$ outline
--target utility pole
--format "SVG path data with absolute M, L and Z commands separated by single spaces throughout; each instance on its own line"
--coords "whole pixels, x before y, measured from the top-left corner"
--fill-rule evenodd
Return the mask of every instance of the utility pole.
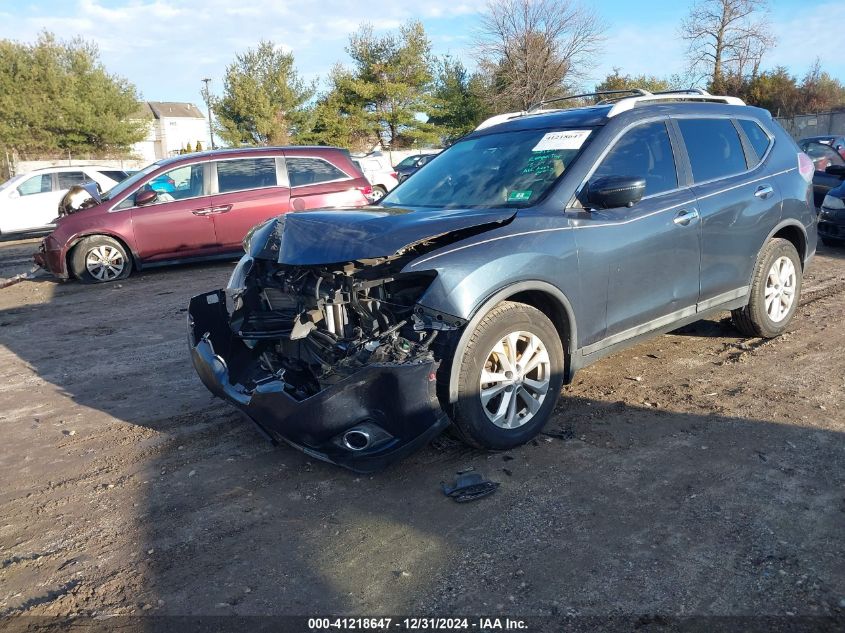
M 201 81 L 205 84 L 201 92 L 206 104 L 208 112 L 209 134 L 210 134 L 211 150 L 216 149 L 213 133 L 211 105 L 211 97 L 209 88 L 209 84 L 212 78 L 203 78 Z

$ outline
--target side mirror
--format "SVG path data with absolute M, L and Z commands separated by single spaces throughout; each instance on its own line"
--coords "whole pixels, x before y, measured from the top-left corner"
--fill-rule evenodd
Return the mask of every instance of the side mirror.
M 13 188 L 9 193 L 8 197 L 11 199 L 16 199 L 21 197 L 21 195 L 17 188 Z
M 845 177 L 845 165 L 828 165 L 825 169 L 826 173 L 834 176 Z
M 136 193 L 134 199 L 134 204 L 137 206 L 144 206 L 149 204 L 155 201 L 157 197 L 157 192 L 152 189 L 146 189 Z
M 632 206 L 641 200 L 645 191 L 646 183 L 644 178 L 624 176 L 609 176 L 596 179 L 588 184 L 587 201 L 589 205 L 594 208 L 605 209 Z

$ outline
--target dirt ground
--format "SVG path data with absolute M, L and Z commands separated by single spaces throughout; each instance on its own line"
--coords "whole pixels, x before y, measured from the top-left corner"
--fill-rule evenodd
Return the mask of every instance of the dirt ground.
M 232 263 L 148 271 L 117 284 L 86 286 L 39 277 L 0 291 L 0 614 L 503 614 L 842 615 L 845 611 L 845 420 L 842 408 L 845 385 L 845 250 L 820 250 L 806 277 L 802 303 L 789 333 L 774 341 L 742 339 L 724 318 L 699 323 L 608 358 L 580 373 L 564 394 L 546 435 L 521 449 L 495 455 L 469 450 L 447 436 L 378 476 L 361 476 L 313 460 L 287 447 L 271 447 L 233 408 L 209 396 L 191 368 L 186 342 L 185 313 L 189 296 L 225 285 Z M 502 484 L 494 496 L 459 505 L 444 497 L 439 485 L 469 467 Z M 0 242 L 0 278 L 26 271 L 37 241 Z

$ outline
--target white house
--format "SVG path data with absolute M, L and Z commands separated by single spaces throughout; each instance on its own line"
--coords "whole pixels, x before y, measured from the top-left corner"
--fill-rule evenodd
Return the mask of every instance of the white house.
M 149 121 L 147 135 L 145 139 L 133 145 L 132 151 L 146 162 L 150 162 L 175 155 L 189 143 L 194 148 L 199 140 L 204 150 L 210 148 L 208 119 L 193 103 L 167 102 L 156 102 L 148 101 L 143 103 L 140 117 Z

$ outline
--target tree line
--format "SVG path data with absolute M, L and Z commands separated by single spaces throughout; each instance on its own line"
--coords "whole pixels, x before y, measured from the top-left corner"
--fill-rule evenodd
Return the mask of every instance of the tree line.
M 431 40 L 420 21 L 410 21 L 390 33 L 377 33 L 366 23 L 350 35 L 346 48 L 351 64 L 336 64 L 322 81 L 306 81 L 297 70 L 294 55 L 269 40 L 241 53 L 226 68 L 221 96 L 211 99 L 217 134 L 227 145 L 322 144 L 365 150 L 379 145 L 395 149 L 447 144 L 472 130 L 483 119 L 495 113 L 520 110 L 588 87 L 587 82 L 606 45 L 610 29 L 600 15 L 578 0 L 490 0 L 480 19 L 470 60 L 433 55 Z M 95 46 L 78 39 L 62 43 L 46 32 L 33 45 L 0 40 L 0 146 L 29 152 L 44 151 L 101 152 L 125 149 L 144 136 L 144 123 L 132 119 L 139 106 L 137 91 L 127 80 L 106 73 Z M 702 86 L 715 94 L 731 94 L 780 116 L 845 107 L 845 86 L 816 63 L 803 77 L 794 76 L 784 67 L 767 68 L 764 60 L 776 43 L 768 17 L 767 0 L 696 0 L 679 26 L 677 35 L 687 44 L 685 72 L 672 76 L 650 75 L 630 76 L 617 67 L 592 89 L 621 90 L 637 87 L 655 91 Z

